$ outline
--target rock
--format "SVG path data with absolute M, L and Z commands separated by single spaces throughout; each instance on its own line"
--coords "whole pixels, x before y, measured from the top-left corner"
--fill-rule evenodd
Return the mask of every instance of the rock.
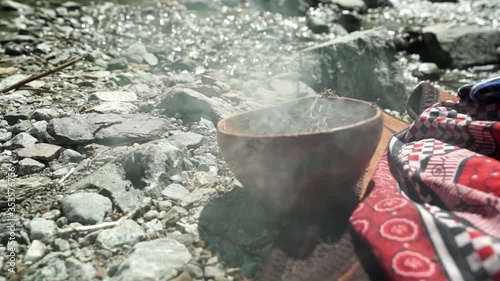
M 9 0 L 4 0 L 0 1 L 0 11 L 14 12 L 27 13 L 31 13 L 35 10 L 34 9 L 27 5 L 15 1 Z
M 78 222 L 84 224 L 94 224 L 102 222 L 107 212 L 112 210 L 112 203 L 108 198 L 98 194 L 94 193 L 77 193 L 65 197 L 62 201 L 62 206 L 63 214 L 68 218 L 69 222 Z
M 145 47 L 142 43 L 138 42 L 136 42 L 130 46 L 126 49 L 122 51 L 121 56 L 122 56 L 128 60 L 128 62 L 133 63 L 139 63 L 137 64 L 143 63 L 144 58 L 143 60 L 144 55 L 148 53 Z
M 31 121 L 27 120 L 20 120 L 18 123 L 13 126 L 12 127 L 12 133 L 15 134 L 20 134 L 18 133 L 26 132 L 31 126 Z
M 95 100 L 111 102 L 130 102 L 135 101 L 137 100 L 137 96 L 136 94 L 131 92 L 118 91 L 115 91 L 111 92 L 96 92 L 92 94 L 89 98 L 89 100 Z
M 187 247 L 191 246 L 194 242 L 192 235 L 184 233 L 184 234 L 177 231 L 176 232 L 167 234 L 167 238 L 175 239 L 176 240 L 181 243 Z
M 402 69 L 396 58 L 396 51 L 387 30 L 383 28 L 375 28 L 370 30 L 354 32 L 342 37 L 308 48 L 303 52 L 320 56 L 319 61 L 320 65 L 304 67 L 304 79 L 315 85 L 314 89 L 334 89 L 338 95 L 370 101 L 381 100 L 377 103 L 382 107 L 398 110 L 404 110 L 406 98 Z M 316 82 L 308 75 L 315 75 L 316 71 L 322 69 L 320 82 Z
M 18 157 L 23 158 L 30 158 L 46 162 L 56 159 L 59 155 L 59 154 L 62 149 L 62 147 L 55 145 L 43 143 L 31 145 L 17 151 Z
M 174 200 L 180 200 L 185 197 L 189 195 L 190 193 L 185 187 L 179 184 L 174 183 L 169 185 L 162 191 L 162 195 L 167 198 Z
M 182 133 L 175 134 L 169 137 L 168 136 L 168 141 L 175 145 L 176 144 L 186 147 L 189 149 L 193 149 L 199 147 L 201 143 L 204 138 L 204 136 L 195 133 L 189 132 L 180 132 Z
M 150 241 L 137 243 L 132 250 L 122 263 L 119 264 L 115 273 L 110 280 L 113 281 L 126 281 L 147 280 L 152 281 L 169 280 L 177 276 L 187 262 L 191 259 L 191 255 L 186 247 L 175 240 L 166 238 Z
M 105 102 L 88 110 L 91 112 L 94 112 L 102 114 L 116 113 L 117 114 L 128 114 L 135 113 L 139 111 L 138 107 L 133 104 L 125 102 Z
M 95 268 L 90 264 L 86 263 L 84 263 L 72 257 L 71 257 L 67 259 L 66 258 L 65 265 L 72 281 L 73 280 L 90 281 L 95 280 L 96 272 Z
M 49 220 L 53 220 L 54 221 L 61 216 L 61 211 L 57 209 L 54 209 L 47 212 L 42 215 L 42 218 Z
M 10 132 L 0 132 L 0 142 L 5 142 L 11 139 L 12 137 L 12 133 Z
M 371 8 L 386 7 L 392 7 L 393 5 L 391 1 L 392 0 L 364 0 L 365 4 L 366 4 L 367 8 Z
M 202 269 L 198 266 L 194 264 L 188 263 L 187 265 L 186 263 L 185 269 L 191 276 L 197 279 L 199 279 L 203 278 L 204 274 Z
M 119 57 L 121 58 L 115 58 L 111 60 L 110 61 L 108 64 L 107 69 L 111 71 L 116 70 L 118 70 L 127 69 L 128 65 L 128 62 L 126 58 L 125 58 Z
M 92 113 L 62 118 L 52 119 L 47 126 L 47 130 L 54 139 L 54 143 L 74 144 L 95 142 L 102 143 L 114 143 L 135 140 L 147 139 L 159 136 L 168 131 L 173 127 L 168 119 L 153 117 L 143 114 L 125 114 L 121 115 L 115 114 L 98 114 Z M 100 122 L 121 122 L 107 126 L 101 127 Z
M 353 11 L 366 12 L 367 8 L 367 7 L 364 1 L 362 0 L 331 0 L 331 3 L 338 5 L 341 9 L 351 10 Z
M 40 142 L 44 142 L 50 140 L 52 140 L 52 137 L 48 134 L 47 129 L 48 122 L 46 121 L 39 121 L 32 123 L 31 127 L 27 130 L 27 134 L 28 133 L 34 137 Z
M 50 108 L 40 108 L 42 109 L 37 109 L 31 113 L 31 118 L 35 120 L 40 121 L 45 120 L 43 121 L 48 121 L 54 118 L 58 118 L 60 115 L 58 111 L 54 109 Z
M 9 125 L 13 125 L 17 123 L 19 119 L 20 120 L 28 120 L 29 116 L 29 112 L 25 111 L 20 111 L 22 112 L 8 112 L 8 113 L 4 115 L 4 120 L 6 120 L 7 121 Z M 1 90 L 1 86 L 0 88 Z
M 441 68 L 466 68 L 471 66 L 489 64 L 498 62 L 498 55 L 496 51 L 500 44 L 500 30 L 490 27 L 474 25 L 462 26 L 454 24 L 443 23 L 429 26 L 423 28 L 423 36 L 424 48 L 420 49 L 421 60 L 426 61 L 434 62 Z
M 212 121 L 215 125 L 220 119 L 231 116 L 239 112 L 221 99 L 207 97 L 202 94 L 190 89 L 176 88 L 162 96 L 161 101 L 158 108 L 165 110 L 167 115 L 171 117 L 179 116 L 187 121 L 197 122 L 202 117 Z
M 58 159 L 59 159 L 60 162 L 67 163 L 77 163 L 81 162 L 84 158 L 84 156 L 76 151 L 75 151 L 71 149 L 65 149 L 60 155 Z
M 154 54 L 148 53 L 144 55 L 143 58 L 146 63 L 151 66 L 156 66 L 158 63 L 158 59 Z
M 172 64 L 171 67 L 171 68 L 175 70 L 186 71 L 192 72 L 193 71 L 197 68 L 198 64 L 195 61 L 187 59 L 180 59 Z
M 57 233 L 57 224 L 53 221 L 40 218 L 34 218 L 30 223 L 30 240 L 39 240 L 44 243 L 49 244 L 53 242 L 56 237 Z
M 34 145 L 38 140 L 30 135 L 31 134 L 26 133 L 22 132 L 24 133 L 20 133 L 15 136 L 9 141 L 4 144 L 3 147 L 13 149 L 29 147 Z
M 33 267 L 29 267 L 23 278 L 23 281 L 27 281 L 50 280 L 68 280 L 69 276 L 64 261 L 55 257 L 54 259 L 44 262 L 44 264 Z
M 24 262 L 30 264 L 35 262 L 42 258 L 45 254 L 47 248 L 45 244 L 42 242 L 38 240 L 33 240 L 24 257 Z
M 424 80 L 431 80 L 435 81 L 439 79 L 442 73 L 438 66 L 434 63 L 421 63 L 417 68 L 412 71 L 413 76 L 417 77 Z
M 41 171 L 45 168 L 45 165 L 35 160 L 29 158 L 25 158 L 20 161 L 19 162 L 17 166 L 17 173 L 22 176 L 37 173 Z
M 69 242 L 65 240 L 60 238 L 56 238 L 54 242 L 54 247 L 56 251 L 65 252 L 70 250 L 70 244 Z
M 204 269 L 204 277 L 207 278 L 213 278 L 217 276 L 218 275 L 223 274 L 225 273 L 223 268 L 219 265 L 206 265 Z
M 147 212 L 143 215 L 144 220 L 147 221 L 147 222 L 157 218 L 159 214 L 158 211 L 153 209 L 154 210 L 151 210 Z
M 456 3 L 459 1 L 457 0 L 428 0 L 431 2 L 436 3 L 449 2 Z
M 308 1 L 300 0 L 290 0 L 276 1 L 261 0 L 257 1 L 251 1 L 251 3 L 257 4 L 260 8 L 274 13 L 279 13 L 288 16 L 303 16 L 310 7 Z
M 313 32 L 317 34 L 321 34 L 325 33 L 326 34 L 330 32 L 330 29 L 329 22 L 327 22 L 326 18 L 317 16 L 309 16 L 307 19 L 307 25 L 309 29 Z
M 141 240 L 142 240 L 145 234 L 141 226 L 132 220 L 126 220 L 121 222 L 113 228 L 104 230 L 98 234 L 96 241 L 97 245 L 105 249 L 112 250 L 117 248 L 129 246 L 133 246 Z
M 348 33 L 349 33 L 360 30 L 362 25 L 362 19 L 358 14 L 347 11 L 343 11 L 340 16 L 338 22 L 339 24 L 345 28 Z
M 11 56 L 18 56 L 25 55 L 29 53 L 25 45 L 21 44 L 17 44 L 13 42 L 8 42 L 10 43 L 5 44 L 4 49 L 5 47 L 5 54 Z
M 193 280 L 191 276 L 188 272 L 185 271 L 180 274 L 180 275 L 173 279 L 170 280 L 172 281 L 191 281 Z

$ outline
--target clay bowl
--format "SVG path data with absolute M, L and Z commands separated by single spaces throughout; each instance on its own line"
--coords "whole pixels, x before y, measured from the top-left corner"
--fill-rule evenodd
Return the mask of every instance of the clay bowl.
M 383 127 L 383 117 L 381 109 L 371 103 L 355 99 L 336 97 L 310 96 L 275 106 L 251 111 L 220 120 L 217 127 L 218 135 L 218 142 L 222 155 L 235 176 L 249 192 L 278 212 L 307 213 L 321 209 L 341 198 L 343 194 L 352 192 L 354 187 L 366 169 L 380 139 Z

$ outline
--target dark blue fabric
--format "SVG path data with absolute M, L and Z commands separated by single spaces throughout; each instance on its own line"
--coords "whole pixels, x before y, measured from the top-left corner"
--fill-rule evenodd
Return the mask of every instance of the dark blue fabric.
M 459 97 L 463 100 L 470 100 L 476 103 L 481 103 L 500 102 L 500 76 L 491 78 L 477 81 L 465 85 L 459 88 L 458 93 Z

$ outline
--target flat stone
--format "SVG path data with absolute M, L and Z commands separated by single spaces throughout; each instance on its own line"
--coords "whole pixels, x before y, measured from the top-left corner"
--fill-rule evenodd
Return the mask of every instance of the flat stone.
M 4 142 L 10 140 L 12 137 L 12 133 L 10 132 L 0 132 L 0 142 Z
M 45 244 L 42 242 L 38 240 L 33 240 L 24 257 L 24 262 L 28 263 L 30 264 L 35 262 L 42 258 L 45 254 L 47 248 Z
M 95 280 L 96 272 L 95 268 L 90 264 L 88 263 L 84 263 L 76 259 L 76 258 L 71 257 L 65 260 L 65 265 L 68 271 L 71 280 L 73 280 L 90 281 Z
M 189 149 L 193 149 L 199 147 L 201 143 L 204 138 L 204 136 L 195 133 L 189 132 L 182 132 L 173 135 L 167 138 L 171 143 L 180 145 L 188 148 Z
M 52 137 L 48 134 L 47 129 L 48 122 L 44 120 L 43 121 L 39 121 L 32 123 L 31 127 L 27 130 L 27 134 L 28 133 L 34 137 L 40 142 L 45 142 L 49 140 L 52 140 Z
M 92 113 L 63 118 L 53 119 L 48 123 L 47 130 L 54 139 L 52 143 L 74 144 L 95 142 L 100 143 L 115 143 L 152 138 L 160 136 L 173 128 L 171 121 L 165 118 L 152 117 L 145 114 L 98 114 Z M 106 127 L 102 127 L 101 122 L 120 122 Z
M 82 224 L 94 224 L 102 222 L 107 212 L 112 210 L 112 203 L 110 199 L 101 195 L 94 193 L 76 193 L 65 197 L 62 201 L 62 206 L 63 214 L 67 217 L 69 222 L 78 222 Z
M 124 49 L 121 53 L 121 56 L 126 58 L 130 63 L 143 63 L 143 57 L 148 53 L 145 47 L 142 43 L 138 42 L 131 44 L 128 48 Z
M 106 229 L 99 233 L 96 239 L 96 244 L 103 248 L 111 250 L 122 247 L 129 247 L 133 246 L 141 240 L 142 240 L 145 234 L 141 226 L 132 220 L 126 220 L 119 223 L 118 225 L 111 229 Z
M 42 218 L 34 218 L 30 223 L 30 239 L 35 240 L 39 240 L 46 244 L 51 244 L 56 237 L 57 233 L 57 226 L 55 222 L 51 220 L 47 220 Z
M 76 151 L 75 151 L 71 149 L 66 149 L 62 151 L 58 159 L 59 159 L 59 161 L 66 163 L 78 163 L 84 159 L 84 156 Z
M 27 111 L 17 111 L 13 112 L 8 112 L 8 113 L 4 115 L 4 120 L 6 120 L 7 121 L 9 125 L 13 125 L 17 123 L 19 119 L 20 120 L 28 120 L 29 118 L 29 112 Z
M 18 162 L 17 167 L 17 171 L 19 175 L 24 176 L 22 175 L 27 175 L 37 173 L 45 169 L 45 165 L 44 164 L 32 159 L 28 158 L 25 158 Z
M 158 59 L 154 54 L 148 53 L 144 55 L 143 58 L 146 63 L 151 66 L 156 66 L 158 63 Z
M 5 87 L 11 86 L 20 81 L 23 80 L 28 77 L 28 76 L 20 74 L 15 74 L 17 75 L 13 75 L 1 80 L 0 83 L 0 89 L 7 88 Z
M 56 238 L 54 241 L 54 246 L 56 251 L 65 252 L 70 250 L 70 243 L 66 240 L 60 238 Z
M 12 127 L 12 133 L 14 134 L 18 134 L 24 132 L 25 132 L 30 128 L 32 124 L 31 121 L 27 120 L 19 120 L 18 123 L 13 126 Z
M 189 195 L 190 193 L 185 187 L 179 184 L 174 183 L 169 185 L 162 191 L 162 195 L 167 198 L 175 200 L 180 200 L 185 197 Z
M 30 134 L 26 133 L 22 132 L 24 133 L 20 133 L 15 136 L 9 141 L 4 144 L 3 147 L 12 149 L 23 148 L 33 146 L 36 142 L 37 144 L 38 140 L 30 135 Z
M 117 114 L 128 114 L 135 113 L 139 111 L 138 107 L 133 104 L 125 102 L 105 102 L 101 104 L 90 109 L 91 112 L 94 112 L 102 114 L 116 113 Z
M 16 202 L 21 203 L 26 197 L 30 197 L 46 188 L 51 182 L 50 178 L 39 176 L 32 176 L 30 177 L 16 178 L 15 185 L 16 183 Z M 0 209 L 8 207 L 8 190 L 9 188 L 7 179 L 0 182 Z
M 35 144 L 34 145 L 28 146 L 17 151 L 18 158 L 31 158 L 36 160 L 45 161 L 50 161 L 56 159 L 59 155 L 59 154 L 62 149 L 62 147 L 55 145 L 43 143 Z
M 135 101 L 137 100 L 137 96 L 135 93 L 122 91 L 113 91 L 111 92 L 96 92 L 92 94 L 89 98 L 89 100 L 96 100 L 110 102 L 130 102 Z
M 50 108 L 40 108 L 42 109 L 37 109 L 31 113 L 31 118 L 38 121 L 42 121 L 43 120 L 48 121 L 55 118 L 58 118 L 60 115 L 58 111 L 54 109 Z
M 128 65 L 128 62 L 126 58 L 115 58 L 111 60 L 110 60 L 108 64 L 107 69 L 111 71 L 116 70 L 117 70 L 127 69 Z
M 186 247 L 174 239 L 163 238 L 136 244 L 132 250 L 122 263 L 118 265 L 116 272 L 110 281 L 130 281 L 143 280 L 154 281 L 169 280 L 177 276 L 187 262 L 191 259 L 191 255 Z

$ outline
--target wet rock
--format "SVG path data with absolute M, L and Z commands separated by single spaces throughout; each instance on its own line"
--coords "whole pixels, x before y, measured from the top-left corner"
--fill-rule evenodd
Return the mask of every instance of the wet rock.
M 110 61 L 108 64 L 107 69 L 111 71 L 116 70 L 128 69 L 128 62 L 126 58 L 119 57 L 121 58 L 115 58 L 111 60 Z
M 222 93 L 220 88 L 216 86 L 208 85 L 200 85 L 196 86 L 190 88 L 208 97 L 220 97 Z
M 315 69 L 323 69 L 320 81 L 312 82 L 310 75 L 303 78 L 315 85 L 314 89 L 334 89 L 338 95 L 370 101 L 381 100 L 378 104 L 385 108 L 391 108 L 403 111 L 405 98 L 402 69 L 396 58 L 396 51 L 390 37 L 385 28 L 376 28 L 371 30 L 354 32 L 342 37 L 309 48 L 304 52 L 311 52 L 321 57 L 316 59 L 322 64 L 311 68 L 311 71 L 303 71 L 307 75 L 314 74 Z
M 174 183 L 169 185 L 162 191 L 162 195 L 165 197 L 169 199 L 176 200 L 180 200 L 185 197 L 189 195 L 190 193 L 185 187 L 179 184 Z
M 23 45 L 21 44 L 17 44 L 13 42 L 9 42 L 4 46 L 5 50 L 5 54 L 11 56 L 19 56 L 24 55 L 29 53 L 27 48 Z
M 110 280 L 113 281 L 124 281 L 147 280 L 156 281 L 172 279 L 177 276 L 187 262 L 191 259 L 191 255 L 185 246 L 173 239 L 163 238 L 136 244 L 130 253 L 122 263 L 118 265 L 116 272 Z
M 127 212 L 136 208 L 140 202 L 144 198 L 144 194 L 141 189 L 134 187 L 129 180 L 126 179 L 126 174 L 122 167 L 111 164 L 107 164 L 88 176 L 69 187 L 68 191 L 73 192 L 77 190 L 84 190 L 88 188 L 103 190 L 106 194 L 110 194 L 110 198 L 120 211 Z
M 71 149 L 65 149 L 60 155 L 58 159 L 59 159 L 60 162 L 67 163 L 78 163 L 84 159 L 83 155 Z
M 177 145 L 175 144 L 185 147 L 189 149 L 194 149 L 198 147 L 199 147 L 204 138 L 204 136 L 195 133 L 189 132 L 181 132 L 168 137 L 168 139 L 172 144 Z
M 129 102 L 136 101 L 138 96 L 134 93 L 130 92 L 119 91 L 115 91 L 113 92 L 97 92 L 92 94 L 89 98 L 89 100 L 97 100 L 109 102 Z
M 113 228 L 104 230 L 97 235 L 96 243 L 102 248 L 111 250 L 117 248 L 129 246 L 133 246 L 141 240 L 142 240 L 145 234 L 141 226 L 132 220 L 126 220 L 121 222 Z
M 221 265 L 206 265 L 204 269 L 204 277 L 209 278 L 214 278 L 219 275 L 222 274 L 226 273 L 225 272 Z
M 41 171 L 45 168 L 45 165 L 35 160 L 29 158 L 25 158 L 20 161 L 19 162 L 17 166 L 17 171 L 19 175 L 24 176 L 22 175 L 27 175 L 37 173 Z
M 352 32 L 357 31 L 361 29 L 362 21 L 361 17 L 355 13 L 354 13 L 347 11 L 342 11 L 341 15 L 338 20 L 339 24 L 345 28 L 347 32 L 351 33 Z
M 441 68 L 466 68 L 470 66 L 489 64 L 498 62 L 498 55 L 496 51 L 500 44 L 500 31 L 492 27 L 488 27 L 476 25 L 461 26 L 453 24 L 444 23 L 428 26 L 423 29 L 423 36 L 424 48 L 420 49 L 421 60 L 434 62 Z
M 61 214 L 60 210 L 56 209 L 54 209 L 47 212 L 42 215 L 42 218 L 49 220 L 53 220 L 54 221 L 61 216 Z
M 200 93 L 197 92 L 190 89 L 175 88 L 163 96 L 157 108 L 164 109 L 167 115 L 171 117 L 179 117 L 187 121 L 197 122 L 202 117 L 211 121 L 215 124 L 221 119 L 236 114 L 238 111 L 221 99 L 213 98 L 209 98 Z
M 54 241 L 54 247 L 56 251 L 65 252 L 70 250 L 70 243 L 66 240 L 60 238 L 56 238 Z
M 144 59 L 143 60 L 144 55 L 148 53 L 145 47 L 142 43 L 138 42 L 136 42 L 130 46 L 126 49 L 122 51 L 121 56 L 125 58 L 131 63 L 142 63 Z
M 204 275 L 203 270 L 197 265 L 191 263 L 187 263 L 189 264 L 186 264 L 185 269 L 191 276 L 197 279 L 201 279 Z
M 135 113 L 139 111 L 138 107 L 133 104 L 125 102 L 105 102 L 101 104 L 90 109 L 89 111 L 98 113 L 103 114 L 108 114 L 112 113 L 121 114 L 128 114 Z
M 391 1 L 392 0 L 363 0 L 368 8 L 388 7 L 392 7 L 393 5 Z
M 322 17 L 315 16 L 312 16 L 308 17 L 307 25 L 311 31 L 317 34 L 329 33 L 330 31 L 330 27 L 329 23 L 326 18 Z
M 21 158 L 31 158 L 33 159 L 47 162 L 56 159 L 59 155 L 59 154 L 62 149 L 62 147 L 55 145 L 43 143 L 31 145 L 17 151 L 17 155 Z
M 90 264 L 86 263 L 84 263 L 72 257 L 69 258 L 65 260 L 65 265 L 68 271 L 70 278 L 73 280 L 90 281 L 95 280 L 96 271 L 94 267 Z
M 38 240 L 34 240 L 28 249 L 24 257 L 24 262 L 30 264 L 35 262 L 42 258 L 45 254 L 47 248 L 45 244 L 42 242 Z
M 107 212 L 111 210 L 112 206 L 111 202 L 108 198 L 95 193 L 77 193 L 65 197 L 62 201 L 62 206 L 63 214 L 67 217 L 69 222 L 78 222 L 84 224 L 95 224 L 103 221 L 105 216 Z
M 220 9 L 218 5 L 217 4 L 210 1 L 198 0 L 187 0 L 182 2 L 182 3 L 188 10 L 203 11 L 217 11 Z
M 24 133 L 20 133 L 15 136 L 9 141 L 5 143 L 4 143 L 3 147 L 12 149 L 29 147 L 34 145 L 34 144 L 38 142 L 38 140 L 30 135 L 30 134 L 26 133 L 22 132 Z
M 341 9 L 352 10 L 354 11 L 365 12 L 367 8 L 365 2 L 362 0 L 332 0 L 331 3 L 338 5 Z
M 156 66 L 158 63 L 158 59 L 154 54 L 148 53 L 144 55 L 143 58 L 146 63 L 151 66 Z
M 193 71 L 197 68 L 198 64 L 195 61 L 187 59 L 180 59 L 172 64 L 171 67 L 171 68 L 175 70 L 186 71 L 192 72 Z
M 33 242 L 33 240 L 39 240 L 44 243 L 49 244 L 53 242 L 56 237 L 57 233 L 57 224 L 53 221 L 40 218 L 34 218 L 30 223 L 30 238 Z
M 47 129 L 50 135 L 54 138 L 53 143 L 73 144 L 95 142 L 119 142 L 152 138 L 159 136 L 171 129 L 172 125 L 168 119 L 153 117 L 142 114 L 126 114 L 122 115 L 114 114 L 96 114 L 92 113 L 69 117 L 53 119 L 49 122 Z M 109 126 L 100 125 L 107 122 L 118 122 Z
M 13 125 L 17 123 L 20 120 L 28 120 L 29 114 L 29 112 L 25 111 L 21 111 L 23 112 L 10 112 L 4 115 L 4 120 L 6 120 L 7 121 L 9 125 Z M 2 88 L 1 86 L 0 89 Z
M 43 120 L 48 121 L 55 118 L 58 118 L 60 114 L 59 113 L 57 110 L 50 108 L 40 108 L 42 109 L 37 109 L 31 113 L 31 118 L 38 121 L 42 121 Z
M 440 76 L 441 76 L 442 72 L 439 68 L 435 63 L 421 63 L 417 68 L 412 71 L 412 74 L 416 77 L 426 80 L 432 80 L 434 81 L 439 80 Z

